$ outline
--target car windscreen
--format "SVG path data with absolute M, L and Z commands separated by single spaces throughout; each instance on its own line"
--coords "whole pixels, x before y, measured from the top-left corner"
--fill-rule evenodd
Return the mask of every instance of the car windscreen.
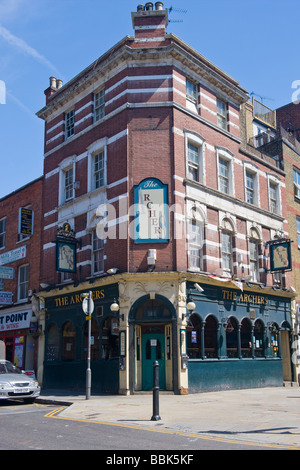
M 7 373 L 20 374 L 22 373 L 20 369 L 19 369 L 11 363 L 7 362 L 9 363 L 5 363 L 6 371 Z

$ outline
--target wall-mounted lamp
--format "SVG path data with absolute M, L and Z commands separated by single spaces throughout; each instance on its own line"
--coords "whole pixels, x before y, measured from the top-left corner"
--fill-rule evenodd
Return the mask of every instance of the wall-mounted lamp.
M 112 304 L 111 303 L 110 310 L 113 312 L 118 312 L 120 307 L 119 308 L 119 304 L 116 302 L 115 298 Z
M 107 274 L 116 274 L 119 270 L 118 268 L 114 267 L 115 268 L 111 268 L 107 270 Z
M 193 301 L 189 300 L 186 306 L 187 310 L 188 310 L 188 317 L 192 312 L 194 309 L 195 311 L 196 305 Z M 184 319 L 187 315 L 187 314 L 182 314 L 182 320 L 184 320 Z

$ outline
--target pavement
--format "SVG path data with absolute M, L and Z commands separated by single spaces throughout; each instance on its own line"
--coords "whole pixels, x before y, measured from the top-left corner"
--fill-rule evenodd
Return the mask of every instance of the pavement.
M 129 396 L 119 395 L 93 395 L 87 400 L 85 394 L 77 395 L 66 391 L 50 390 L 42 390 L 41 394 L 37 401 L 41 403 L 49 403 L 61 407 L 52 416 L 60 419 L 86 421 L 152 431 L 181 434 L 197 437 L 206 437 L 210 439 L 228 440 L 232 442 L 246 444 L 251 450 L 251 445 L 282 449 L 289 449 L 300 450 L 300 387 L 296 385 L 287 387 L 260 388 L 211 392 L 185 395 L 177 395 L 167 392 L 159 391 L 159 420 L 151 420 L 154 415 L 153 404 L 153 393 L 138 393 Z

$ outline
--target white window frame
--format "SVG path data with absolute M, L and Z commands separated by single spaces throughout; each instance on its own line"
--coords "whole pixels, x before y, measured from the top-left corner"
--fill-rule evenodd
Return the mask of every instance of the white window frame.
M 299 169 L 294 167 L 293 169 L 293 173 L 294 189 L 294 193 L 295 197 L 299 199 L 300 201 L 300 171 Z
M 223 194 L 228 194 L 226 195 L 234 196 L 235 191 L 234 190 L 234 182 L 233 161 L 233 154 L 232 154 L 228 151 L 224 149 L 217 149 L 217 164 L 218 186 L 218 190 Z M 228 192 L 225 192 L 221 190 L 221 178 L 224 178 L 220 171 L 220 161 L 225 161 L 228 165 Z
M 76 156 L 71 156 L 73 157 L 69 157 L 62 162 L 61 163 L 59 167 L 59 205 L 72 201 L 75 197 L 75 192 L 76 170 Z M 73 182 L 69 185 L 73 187 L 71 188 L 72 194 L 70 197 L 66 198 L 66 176 L 67 172 L 72 169 L 73 173 Z
M 281 215 L 281 196 L 280 185 L 280 181 L 276 176 L 268 175 L 268 191 L 269 207 L 269 211 L 275 214 Z M 273 186 L 275 191 L 275 197 L 276 198 L 272 197 L 272 190 L 271 186 Z M 275 207 L 273 210 L 273 202 L 275 199 Z
M 198 86 L 197 82 L 192 79 L 188 77 L 186 77 L 186 107 L 192 111 L 196 113 L 198 113 Z M 191 94 L 190 90 L 193 90 Z
M 254 282 L 259 282 L 260 278 L 259 269 L 259 245 L 258 241 L 253 239 L 249 239 L 249 272 L 252 277 L 251 280 Z M 254 246 L 254 251 L 253 249 Z
M 228 127 L 228 105 L 226 101 L 218 97 L 217 98 L 216 102 L 217 110 L 217 126 L 222 129 L 227 131 Z M 220 108 L 222 107 L 218 106 L 221 105 L 224 110 L 224 112 L 220 112 Z
M 296 223 L 297 237 L 297 241 L 298 249 L 300 249 L 300 217 L 298 216 L 296 216 Z
M 103 86 L 102 88 L 95 92 L 94 93 L 94 122 L 98 122 L 99 121 L 105 117 L 105 89 Z
M 221 231 L 221 252 L 222 268 L 223 272 L 229 275 L 233 274 L 233 233 L 223 229 Z M 229 244 L 224 240 L 225 236 L 230 238 L 229 239 Z M 229 247 L 229 249 L 224 250 L 225 242 Z M 225 259 L 229 261 L 229 263 L 223 261 L 225 260 Z M 226 265 L 228 264 L 229 266 Z
M 0 249 L 4 249 L 5 248 L 6 234 L 6 228 L 7 218 L 5 217 L 0 220 Z
M 71 137 L 75 134 L 75 109 L 72 109 L 65 113 L 65 140 L 69 139 Z
M 205 153 L 204 144 L 205 140 L 200 136 L 195 134 L 189 133 L 185 133 L 185 143 L 186 165 L 186 174 L 187 178 L 193 181 L 198 182 L 205 185 Z M 193 146 L 193 147 L 197 148 L 198 152 L 198 162 L 192 162 L 189 158 L 189 145 Z M 197 171 L 197 179 L 189 177 L 190 169 Z
M 29 275 L 29 264 L 25 264 L 20 266 L 19 265 L 18 274 L 18 301 L 24 301 L 28 299 L 28 295 Z M 21 276 L 25 271 L 25 279 L 21 280 Z M 21 296 L 22 290 L 23 288 L 25 296 Z
M 104 190 L 107 185 L 107 139 L 101 139 L 92 144 L 87 148 L 88 152 L 88 177 L 87 188 L 88 192 L 96 190 Z M 96 186 L 95 169 L 95 156 L 101 153 L 102 151 L 104 155 L 104 165 L 103 184 L 97 188 Z
M 259 189 L 259 185 L 258 170 L 253 164 L 249 163 L 244 163 L 244 167 L 245 195 L 245 202 L 246 202 L 253 205 L 259 206 L 260 204 Z M 247 199 L 247 174 L 251 175 L 253 179 L 253 186 L 252 190 L 253 198 L 253 202 L 249 202 Z
M 91 233 L 92 255 L 92 273 L 93 275 L 100 274 L 104 272 L 104 260 L 105 262 L 104 249 L 105 245 L 104 240 L 102 240 L 98 237 L 96 228 L 95 230 L 94 228 Z M 101 263 L 101 269 L 95 269 L 95 266 L 100 263 Z
M 203 236 L 201 222 L 194 218 L 187 219 L 188 256 L 188 269 L 192 271 L 203 271 Z

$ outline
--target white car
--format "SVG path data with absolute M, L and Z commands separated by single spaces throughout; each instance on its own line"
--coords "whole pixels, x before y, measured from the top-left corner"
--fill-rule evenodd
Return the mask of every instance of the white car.
M 5 360 L 0 360 L 0 401 L 15 398 L 22 398 L 26 402 L 33 402 L 40 394 L 40 390 L 39 383 L 34 379 L 26 375 L 26 373 L 15 366 L 9 361 Z

